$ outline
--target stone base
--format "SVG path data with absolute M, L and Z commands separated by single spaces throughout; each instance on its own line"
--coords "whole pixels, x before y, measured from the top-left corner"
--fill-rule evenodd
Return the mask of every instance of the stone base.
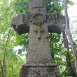
M 27 65 L 23 66 L 20 72 L 20 77 L 60 77 L 60 75 L 57 69 L 56 65 L 48 65 L 50 66 L 41 64 L 39 65 L 34 66 L 36 65 L 29 66 L 31 65 Z

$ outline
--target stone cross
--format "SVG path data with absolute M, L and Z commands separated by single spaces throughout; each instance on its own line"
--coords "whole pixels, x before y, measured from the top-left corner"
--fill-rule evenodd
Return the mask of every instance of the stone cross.
M 55 14 L 51 14 L 46 12 L 46 5 L 44 1 L 42 0 L 32 0 L 32 2 L 30 2 L 30 14 L 19 14 L 13 18 L 12 23 L 12 25 L 15 30 L 15 32 L 16 30 L 18 34 L 29 33 L 29 41 L 28 56 L 27 62 L 24 64 L 20 72 L 20 77 L 60 77 L 59 73 L 58 72 L 57 67 L 53 61 L 51 56 L 49 43 L 48 40 L 48 33 L 50 32 L 61 33 L 62 29 L 62 25 L 65 24 L 65 20 L 63 16 L 59 16 L 58 18 L 54 18 L 57 16 Z

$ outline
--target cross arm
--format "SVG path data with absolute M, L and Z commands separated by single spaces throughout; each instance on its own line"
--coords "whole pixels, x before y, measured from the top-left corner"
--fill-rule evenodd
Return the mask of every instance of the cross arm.
M 35 15 L 32 14 L 19 14 L 12 19 L 12 23 L 11 24 L 15 31 L 17 31 L 18 34 L 28 33 L 29 31 L 29 27 L 31 22 L 33 22 L 32 19 L 33 21 L 33 16 Z M 46 16 L 46 22 L 43 22 L 48 25 L 48 31 L 51 32 L 57 33 L 61 33 L 63 25 L 64 23 L 65 25 L 65 17 L 63 16 L 59 16 L 57 19 L 55 15 L 47 13 Z M 39 19 L 37 20 L 41 20 L 43 19 Z M 35 21 L 37 21 L 36 18 Z M 38 18 L 38 17 L 37 16 L 37 18 Z
M 19 34 L 21 34 L 29 32 L 29 28 L 30 20 L 31 15 L 29 14 L 24 15 L 26 14 L 19 14 L 12 19 L 12 23 L 11 24 L 15 31 Z
M 65 17 L 63 16 L 58 16 L 56 19 L 56 16 L 52 14 L 47 14 L 47 20 L 46 24 L 48 25 L 48 31 L 51 32 L 57 33 L 61 33 L 63 26 L 64 23 L 65 25 Z

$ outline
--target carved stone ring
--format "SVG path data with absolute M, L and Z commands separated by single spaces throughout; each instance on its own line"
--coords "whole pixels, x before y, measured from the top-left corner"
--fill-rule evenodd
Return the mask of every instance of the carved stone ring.
M 32 23 L 36 25 L 41 25 L 46 22 L 46 15 L 45 14 L 37 13 L 33 15 L 32 19 Z

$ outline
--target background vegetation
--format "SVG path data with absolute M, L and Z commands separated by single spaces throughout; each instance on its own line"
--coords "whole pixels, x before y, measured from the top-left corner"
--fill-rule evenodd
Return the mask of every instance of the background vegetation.
M 19 75 L 20 69 L 24 63 L 25 62 L 26 62 L 27 57 L 28 53 L 27 55 L 28 50 L 27 52 L 28 46 L 28 40 L 29 42 L 28 34 L 24 34 L 19 36 L 13 29 L 11 26 L 11 21 L 14 16 L 18 13 L 29 13 L 29 4 L 30 0 L 0 0 L 0 77 L 18 77 Z M 61 77 L 75 77 L 75 67 L 73 54 L 70 48 L 69 47 L 69 51 L 64 47 L 62 35 L 54 33 L 52 35 L 50 32 L 49 37 L 49 41 L 51 49 L 50 50 L 54 60 L 58 65 L 60 71 Z M 63 0 L 43 0 L 47 2 L 47 12 L 54 13 L 55 11 L 59 12 L 57 13 L 63 15 L 62 10 L 64 9 L 63 4 Z M 68 4 L 70 5 L 74 5 L 73 4 L 72 2 L 68 0 Z

